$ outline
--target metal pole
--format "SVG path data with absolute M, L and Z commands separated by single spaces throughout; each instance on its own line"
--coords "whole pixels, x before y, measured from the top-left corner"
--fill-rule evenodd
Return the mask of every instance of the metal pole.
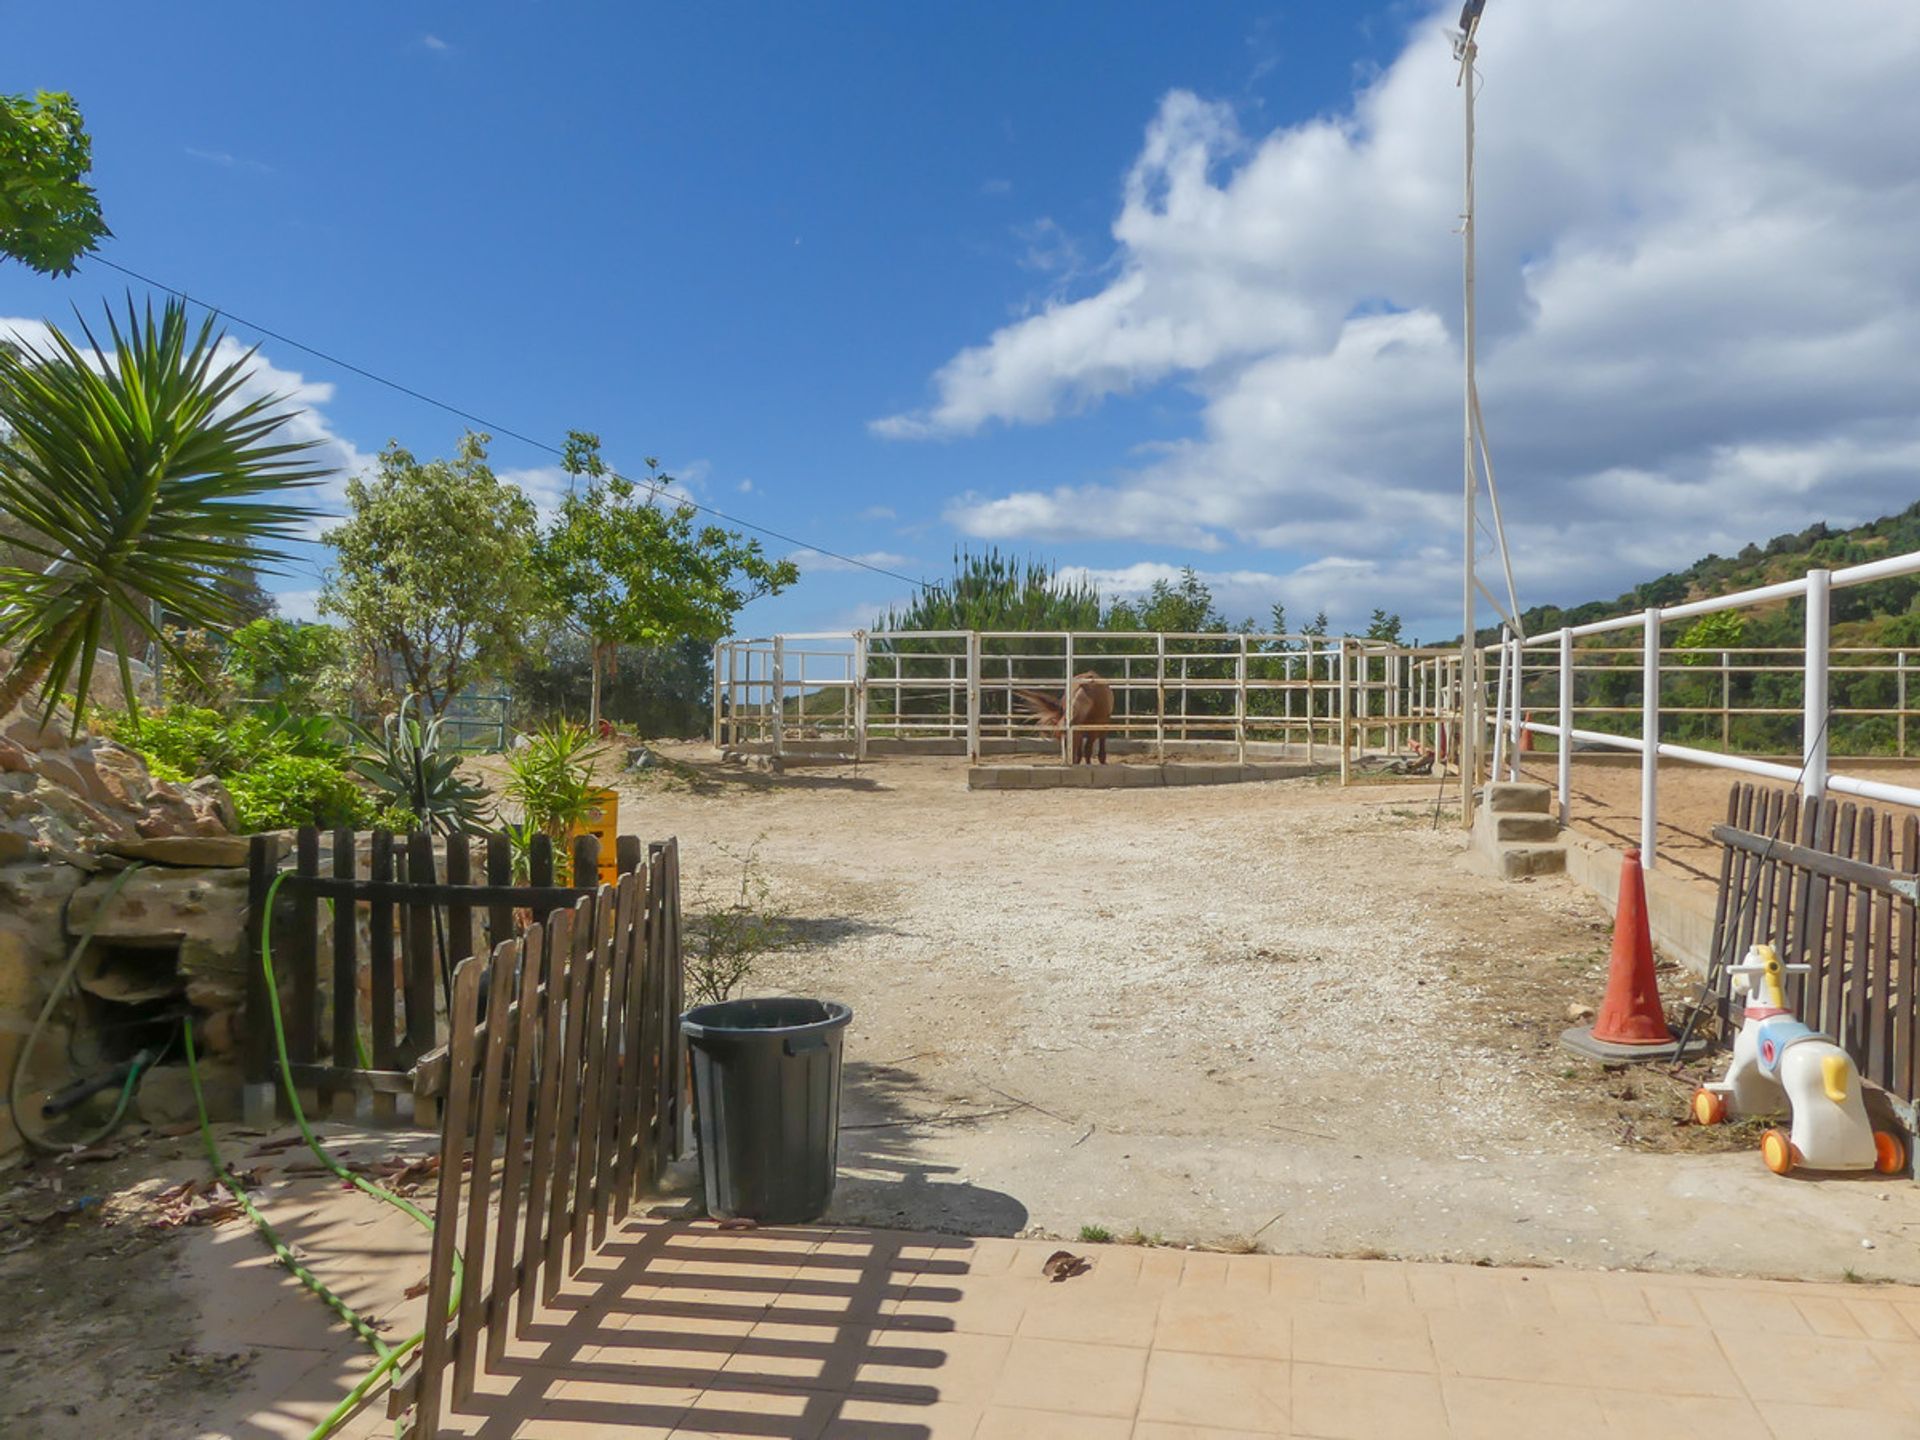
M 1896 653 L 1897 721 L 1897 754 L 1899 758 L 1905 758 L 1907 751 L 1906 735 L 1907 727 L 1907 680 L 1905 651 Z
M 1339 782 L 1343 787 L 1349 783 L 1350 773 L 1351 728 L 1349 691 L 1350 675 L 1348 660 L 1348 642 L 1343 639 L 1339 642 L 1337 683 L 1339 700 L 1340 750 Z
M 1570 781 L 1571 773 L 1573 701 L 1573 638 L 1569 627 L 1563 625 L 1559 639 L 1559 671 L 1557 765 L 1557 793 L 1560 824 L 1564 827 L 1570 823 Z
M 1236 732 L 1239 763 L 1245 765 L 1247 756 L 1247 736 L 1246 732 L 1247 706 L 1247 639 L 1242 633 L 1239 637 L 1239 647 L 1236 670 Z
M 1657 818 L 1658 747 L 1659 743 L 1661 611 L 1656 607 L 1646 610 L 1644 615 L 1641 796 L 1641 837 L 1640 850 L 1643 869 L 1651 871 L 1655 865 Z
M 1463 563 L 1462 714 L 1460 748 L 1462 826 L 1472 823 L 1473 792 L 1479 775 L 1481 697 L 1478 682 L 1480 660 L 1475 623 L 1477 530 L 1475 513 L 1478 485 L 1476 465 L 1473 406 L 1476 338 L 1474 200 L 1474 98 L 1473 67 L 1477 49 L 1471 31 L 1462 37 L 1461 50 L 1464 124 L 1463 229 L 1463 454 L 1464 464 Z
M 1507 727 L 1506 718 L 1509 699 L 1509 666 L 1510 654 L 1507 630 L 1503 625 L 1498 653 L 1490 778 L 1495 780 L 1499 779 L 1506 760 Z
M 1156 696 L 1155 719 L 1155 754 L 1157 762 L 1164 763 L 1166 757 L 1165 732 L 1166 702 L 1166 657 L 1164 633 L 1156 632 Z
M 712 742 L 715 748 L 722 746 L 722 688 L 724 684 L 721 659 L 725 645 L 717 640 L 713 646 L 711 667 L 712 681 Z
M 1731 676 L 1729 652 L 1723 650 L 1720 654 L 1721 682 L 1722 736 L 1722 750 L 1730 753 Z
M 1524 699 L 1524 646 L 1518 635 L 1509 638 L 1512 659 L 1510 667 L 1511 687 L 1509 718 L 1511 741 L 1509 752 L 1509 778 L 1518 781 L 1521 777 L 1519 753 L 1525 724 Z
M 1805 669 L 1803 693 L 1803 791 L 1808 800 L 1818 801 L 1824 794 L 1827 781 L 1830 737 L 1827 722 L 1829 712 L 1830 570 L 1815 569 L 1808 572 L 1805 617 Z

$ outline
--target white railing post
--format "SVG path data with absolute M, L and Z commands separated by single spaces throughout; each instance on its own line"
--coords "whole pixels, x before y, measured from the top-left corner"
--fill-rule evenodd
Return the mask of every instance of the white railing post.
M 1641 858 L 1643 870 L 1653 870 L 1655 863 L 1659 748 L 1661 612 L 1658 607 L 1647 608 L 1644 615 L 1641 804 Z
M 970 630 L 967 645 L 967 690 L 966 740 L 969 763 L 978 764 L 980 757 L 981 685 L 981 638 L 979 632 Z
M 1819 800 L 1826 791 L 1830 740 L 1829 725 L 1830 572 L 1823 568 L 1808 571 L 1805 613 L 1805 669 L 1803 693 L 1803 793 L 1810 800 Z
M 856 760 L 863 763 L 867 760 L 868 729 L 868 678 L 869 652 L 867 631 L 856 631 L 855 636 L 855 676 L 850 702 L 854 708 L 854 732 Z
M 1570 626 L 1563 624 L 1559 639 L 1558 737 L 1556 763 L 1556 784 L 1560 824 L 1564 827 L 1570 824 L 1570 794 L 1573 706 L 1573 639 Z
M 1348 659 L 1348 640 L 1339 640 L 1337 682 L 1340 756 L 1339 767 L 1340 785 L 1348 785 L 1350 775 L 1351 717 L 1350 704 L 1350 675 Z
M 1166 734 L 1165 727 L 1167 702 L 1166 679 L 1166 654 L 1164 633 L 1156 631 L 1156 689 L 1154 742 L 1156 763 L 1164 763 L 1166 756 Z
M 1490 780 L 1500 780 L 1505 762 L 1508 727 L 1506 718 L 1509 695 L 1509 663 L 1511 654 L 1507 630 L 1503 625 L 1499 647 L 1494 711 L 1492 760 L 1489 775 Z
M 1236 667 L 1236 703 L 1235 720 L 1239 763 L 1245 765 L 1247 753 L 1247 643 L 1245 634 L 1238 636 L 1239 643 Z
M 1521 777 L 1519 754 L 1524 730 L 1524 646 L 1518 635 L 1513 635 L 1508 642 L 1511 649 L 1509 721 L 1511 736 L 1509 752 L 1509 778 L 1518 781 Z
M 1907 672 L 1906 653 L 1902 651 L 1896 654 L 1897 752 L 1898 758 L 1905 758 L 1907 751 Z
M 771 719 L 773 750 L 774 756 L 784 755 L 784 637 L 776 635 L 772 643 L 772 698 Z

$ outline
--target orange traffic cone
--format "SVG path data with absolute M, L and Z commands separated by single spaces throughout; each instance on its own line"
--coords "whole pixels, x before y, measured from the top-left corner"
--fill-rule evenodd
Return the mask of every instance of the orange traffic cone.
M 1640 851 L 1630 848 L 1623 860 L 1607 990 L 1592 1028 L 1592 1039 L 1616 1045 L 1671 1045 L 1674 1039 L 1664 1017 L 1655 972 Z
M 1531 753 L 1534 749 L 1534 732 L 1528 727 L 1531 723 L 1531 712 L 1523 712 L 1518 748 L 1520 753 Z
M 1438 728 L 1437 760 L 1443 764 L 1450 759 L 1449 744 L 1449 738 L 1450 726 L 1443 724 Z

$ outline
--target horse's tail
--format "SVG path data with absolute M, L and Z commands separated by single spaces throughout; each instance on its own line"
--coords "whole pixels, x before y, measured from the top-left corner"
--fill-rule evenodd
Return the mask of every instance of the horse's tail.
M 1062 700 L 1045 692 L 1030 690 L 1018 690 L 1013 693 L 1025 713 L 1036 718 L 1044 725 L 1059 726 L 1065 714 L 1065 705 Z

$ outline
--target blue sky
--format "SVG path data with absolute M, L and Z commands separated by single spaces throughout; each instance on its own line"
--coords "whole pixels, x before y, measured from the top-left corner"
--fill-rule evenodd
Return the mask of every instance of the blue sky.
M 703 499 L 806 541 L 938 577 L 956 544 L 996 542 L 1086 567 L 1121 591 L 1188 562 L 1210 575 L 1237 618 L 1277 599 L 1357 625 L 1376 602 L 1443 629 L 1457 582 L 1456 108 L 1440 5 L 570 7 L 523 4 L 290 7 L 197 3 L 20 8 L 0 60 L 8 90 L 69 89 L 92 128 L 113 259 L 533 436 L 595 428 L 622 468 L 655 454 Z M 1649 0 L 1589 19 L 1537 0 L 1497 0 L 1486 26 L 1482 237 L 1489 310 L 1483 395 L 1522 547 L 1522 603 L 1602 596 L 1667 565 L 1825 514 L 1875 513 L 1911 490 L 1917 434 L 1885 367 L 1912 364 L 1914 161 L 1912 6 L 1845 0 L 1778 90 L 1766 15 L 1735 36 Z M 461 422 L 269 340 L 262 355 L 307 397 L 349 463 L 395 436 L 420 453 L 445 453 Z M 853 625 L 905 591 L 898 581 L 815 566 L 797 589 L 742 620 L 755 630 Z M 53 282 L 0 269 L 0 316 L 61 321 L 127 288 L 100 266 Z M 1802 358 L 1821 384 L 1787 375 L 1796 404 L 1726 368 L 1736 351 Z M 1780 284 L 1808 273 L 1812 215 L 1865 235 L 1811 263 L 1831 275 L 1778 308 Z M 551 490 L 549 458 L 502 438 L 495 465 Z M 316 584 L 314 552 L 278 583 L 297 610 Z M 1817 196 L 1790 175 L 1826 162 Z

